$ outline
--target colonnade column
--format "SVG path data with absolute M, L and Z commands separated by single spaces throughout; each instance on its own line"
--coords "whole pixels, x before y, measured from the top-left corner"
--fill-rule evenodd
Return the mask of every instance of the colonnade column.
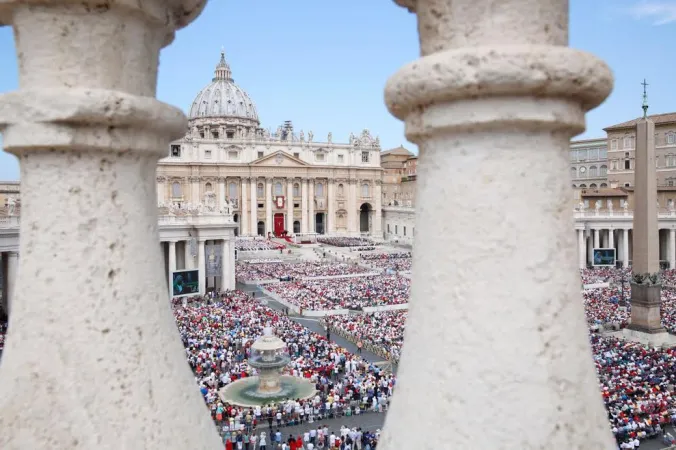
M 357 233 L 359 229 L 357 223 L 358 218 L 357 211 L 357 180 L 349 179 L 348 182 L 349 195 L 348 198 L 348 209 L 347 220 L 348 224 L 347 229 L 349 236 Z
M 288 234 L 293 234 L 293 220 L 294 222 L 293 215 L 294 211 L 293 188 L 293 178 L 287 178 L 286 183 L 287 183 L 287 187 L 286 202 L 287 212 L 286 229 Z
M 172 42 L 175 29 L 188 25 L 199 13 L 206 2 L 191 0 L 154 0 L 139 2 L 94 2 L 5 0 L 0 3 L 0 25 L 13 25 L 18 65 L 20 90 L 0 96 L 0 124 L 4 148 L 20 160 L 22 212 L 19 267 L 0 374 L 0 449 L 89 449 L 98 447 L 183 449 L 187 448 L 222 449 L 222 444 L 195 384 L 167 299 L 166 274 L 158 236 L 156 168 L 158 160 L 165 157 L 171 140 L 183 137 L 187 123 L 181 110 L 155 100 L 160 48 Z
M 608 240 L 607 242 L 608 248 L 614 248 L 615 246 L 614 233 L 614 229 L 610 228 L 612 229 L 608 229 Z
M 668 244 L 667 242 L 668 248 L 667 252 L 669 261 L 669 268 L 672 269 L 676 268 L 676 251 L 675 247 L 676 235 L 676 229 L 673 228 L 669 229 Z
M 273 204 L 272 195 L 272 183 L 273 179 L 271 177 L 267 177 L 265 187 L 265 196 L 266 218 L 266 222 L 265 226 L 266 234 L 274 231 L 273 223 L 273 217 L 272 208 Z
M 245 235 L 250 232 L 249 223 L 248 206 L 248 178 L 245 177 L 241 178 L 240 215 L 240 234 Z
M 173 296 L 173 272 L 177 270 L 176 261 L 176 241 L 168 241 L 168 277 L 169 297 L 172 298 Z
M 184 242 L 184 267 L 187 271 L 187 269 L 192 269 L 196 266 L 194 261 L 195 257 L 192 253 L 191 248 L 191 242 L 192 238 Z
M 600 237 L 599 230 L 597 229 L 593 229 L 593 244 L 594 248 L 600 248 Z
M 308 192 L 309 190 L 308 199 L 308 232 L 312 233 L 316 232 L 315 225 L 316 220 L 315 215 L 315 178 L 310 178 L 308 182 Z
M 586 230 L 582 229 L 577 231 L 578 243 L 578 253 L 579 269 L 586 269 L 586 258 L 587 254 L 586 247 L 586 239 L 584 235 L 585 231 Z
M 622 258 L 623 267 L 625 268 L 629 267 L 629 229 L 623 229 L 623 240 L 622 238 L 623 254 Z
M 230 290 L 234 289 L 235 287 L 231 282 L 231 276 L 230 272 L 234 270 L 234 266 L 233 268 L 232 265 L 235 261 L 230 259 L 230 253 L 229 249 L 232 244 L 232 240 L 221 240 L 221 271 L 222 269 L 221 278 L 221 291 Z
M 250 179 L 251 187 L 251 193 L 250 206 L 251 204 L 250 213 L 251 218 L 250 229 L 250 234 L 253 236 L 257 236 L 258 232 L 257 215 L 257 180 L 254 176 Z
M 386 84 L 386 102 L 391 113 L 405 121 L 407 138 L 419 146 L 418 170 L 423 181 L 418 183 L 411 295 L 396 390 L 378 448 L 384 450 L 420 447 L 419 435 L 426 436 L 425 448 L 448 448 L 448 436 L 437 431 L 455 425 L 483 432 L 455 434 L 454 448 L 492 448 L 499 440 L 501 448 L 610 448 L 614 445 L 598 390 L 580 292 L 580 282 L 570 210 L 561 206 L 561 195 L 572 195 L 567 159 L 551 156 L 567 154 L 571 137 L 584 131 L 585 111 L 603 102 L 612 87 L 612 73 L 604 64 L 588 54 L 568 48 L 568 2 L 563 0 L 396 0 L 417 12 L 421 58 L 401 68 Z M 475 181 L 500 179 L 501 190 L 492 183 Z M 523 160 L 529 161 L 529 171 L 520 169 Z M 508 432 L 522 429 L 527 422 L 529 432 Z M 483 426 L 487 421 L 498 425 L 489 429 Z M 416 434 L 410 431 L 410 423 L 416 423 Z M 505 407 L 520 414 L 504 414 Z M 521 278 L 533 282 L 515 284 Z M 533 253 L 535 247 L 545 258 Z
M 373 231 L 373 235 L 380 239 L 384 238 L 383 237 L 382 230 L 382 180 L 375 180 L 374 196 L 375 196 L 374 202 L 375 208 L 374 217 L 374 221 L 372 229 Z
M 199 281 L 199 291 L 200 295 L 204 295 L 206 292 L 206 260 L 205 251 L 206 239 L 198 238 L 198 259 Z
M 329 179 L 327 185 L 328 183 L 327 213 L 328 211 L 327 224 L 325 225 L 327 234 L 331 235 L 335 234 L 336 230 L 336 213 L 335 209 L 336 193 L 335 191 L 336 187 L 334 179 Z
M 301 183 L 301 233 L 308 233 L 308 216 L 307 212 L 308 200 L 308 178 L 302 178 Z

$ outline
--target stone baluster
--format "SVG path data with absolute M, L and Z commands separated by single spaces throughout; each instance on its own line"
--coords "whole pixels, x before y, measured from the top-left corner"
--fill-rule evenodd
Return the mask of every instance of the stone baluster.
M 585 112 L 601 103 L 612 89 L 611 71 L 593 56 L 568 48 L 568 1 L 559 0 L 397 0 L 417 12 L 422 57 L 402 69 L 387 82 L 386 99 L 389 110 L 405 122 L 407 138 L 419 145 L 417 212 L 412 292 L 396 394 L 386 420 L 382 449 L 419 448 L 421 435 L 426 437 L 425 448 L 448 448 L 448 434 L 438 432 L 452 426 L 481 432 L 455 433 L 451 438 L 456 448 L 614 448 L 594 371 L 580 294 L 573 223 L 567 200 L 571 196 L 568 169 L 569 139 L 584 130 Z
M 0 129 L 4 134 L 4 148 L 20 159 L 22 208 L 19 268 L 8 335 L 0 371 L 0 446 L 3 450 L 36 449 L 148 448 L 179 449 L 193 448 L 218 449 L 223 447 L 186 361 L 167 298 L 166 275 L 160 252 L 157 215 L 156 172 L 158 158 L 164 157 L 170 141 L 183 135 L 187 122 L 180 110 L 155 100 L 159 49 L 172 41 L 175 29 L 185 26 L 200 13 L 204 0 L 151 0 L 140 2 L 3 0 L 0 4 L 0 24 L 13 25 L 19 63 L 19 91 L 0 96 Z

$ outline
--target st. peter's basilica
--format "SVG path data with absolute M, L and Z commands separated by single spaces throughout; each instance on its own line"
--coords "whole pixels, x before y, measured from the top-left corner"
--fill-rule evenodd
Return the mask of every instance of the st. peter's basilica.
M 190 207 L 201 205 L 219 210 L 230 206 L 240 235 L 246 236 L 313 233 L 339 235 L 368 234 L 381 237 L 381 176 L 379 140 L 364 129 L 358 136 L 351 135 L 347 143 L 334 143 L 330 132 L 325 141 L 317 140 L 311 131 L 295 130 L 289 120 L 272 131 L 261 127 L 255 103 L 242 88 L 235 84 L 230 68 L 222 52 L 212 80 L 198 93 L 189 111 L 189 129 L 185 137 L 171 144 L 168 157 L 160 161 L 157 172 L 158 201 L 161 206 Z

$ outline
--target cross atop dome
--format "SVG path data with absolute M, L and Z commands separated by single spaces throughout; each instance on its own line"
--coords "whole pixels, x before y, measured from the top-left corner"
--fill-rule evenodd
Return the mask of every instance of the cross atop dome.
M 221 50 L 221 57 L 219 62 L 215 70 L 213 81 L 220 80 L 234 81 L 232 77 L 232 73 L 230 68 L 225 59 L 225 53 L 223 47 Z

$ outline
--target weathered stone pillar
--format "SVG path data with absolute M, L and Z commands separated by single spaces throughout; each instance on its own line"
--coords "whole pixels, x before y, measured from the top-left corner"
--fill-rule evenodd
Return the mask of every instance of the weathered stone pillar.
M 3 290 L 4 288 L 3 297 L 3 308 L 8 315 L 17 290 L 15 288 L 17 281 L 17 276 L 19 260 L 19 256 L 17 252 L 7 252 L 3 255 L 5 260 L 3 263 L 4 267 L 3 272 L 3 283 L 4 281 Z
M 373 236 L 379 239 L 383 239 L 382 228 L 382 180 L 375 180 L 374 195 L 374 221 L 372 231 Z
M 200 295 L 204 295 L 206 292 L 206 257 L 205 253 L 206 239 L 199 238 L 198 243 L 198 265 L 199 275 L 199 291 Z
M 623 253 L 622 259 L 623 267 L 625 268 L 629 267 L 629 229 L 623 229 L 623 243 L 622 241 Z
M 676 229 L 672 228 L 669 231 L 668 242 L 668 246 L 667 250 L 669 262 L 669 268 L 672 269 L 676 268 L 676 253 L 675 249 L 676 235 Z
M 293 178 L 287 178 L 286 181 L 287 192 L 286 199 L 286 206 L 287 210 L 286 217 L 286 230 L 288 234 L 293 234 L 293 224 L 294 220 L 293 216 L 294 212 L 293 186 Z
M 13 25 L 19 63 L 20 90 L 0 97 L 0 123 L 5 149 L 20 158 L 22 198 L 20 260 L 9 334 L 0 370 L 0 449 L 223 448 L 190 372 L 166 296 L 166 275 L 160 254 L 157 217 L 156 170 L 158 159 L 165 156 L 170 141 L 183 135 L 187 121 L 181 111 L 155 100 L 159 49 L 172 41 L 174 30 L 196 18 L 205 2 L 197 0 L 99 1 L 53 1 L 3 0 L 0 4 L 0 23 Z
M 604 64 L 588 54 L 567 48 L 568 1 L 559 0 L 397 0 L 401 4 L 417 10 L 422 57 L 399 71 L 386 85 L 386 101 L 391 112 L 406 123 L 406 136 L 420 147 L 413 281 L 403 356 L 399 366 L 397 390 L 386 420 L 382 449 L 420 448 L 419 436 L 426 436 L 425 448 L 448 448 L 448 434 L 438 432 L 455 425 L 482 432 L 455 433 L 452 438 L 455 448 L 521 448 L 614 448 L 592 363 L 582 305 L 573 219 L 569 206 L 570 190 L 568 151 L 570 138 L 584 130 L 585 111 L 598 105 L 610 92 L 613 76 Z
M 329 178 L 327 184 L 327 222 L 325 226 L 325 233 L 329 235 L 334 235 L 336 232 L 336 222 L 337 220 L 335 208 L 336 204 L 336 190 L 335 179 Z
M 301 183 L 301 233 L 308 233 L 308 215 L 307 211 L 308 205 L 308 178 L 302 178 Z
M 272 187 L 273 177 L 267 177 L 265 187 L 265 196 L 266 218 L 266 224 L 265 228 L 267 237 L 267 233 L 271 233 L 274 231 L 273 218 L 273 192 Z
M 308 182 L 308 230 L 311 234 L 316 232 L 315 224 L 316 222 L 315 211 L 315 178 L 310 178 Z
M 257 178 L 253 177 L 250 179 L 251 187 L 251 205 L 249 213 L 251 217 L 250 229 L 250 233 L 253 237 L 258 235 L 258 230 L 257 207 L 258 203 L 257 194 Z
M 171 240 L 168 244 L 168 277 L 169 295 L 171 299 L 173 296 L 173 272 L 177 270 L 176 257 L 176 242 Z
M 586 246 L 585 230 L 582 229 L 577 230 L 578 238 L 578 249 L 579 269 L 581 270 L 586 268 L 586 257 L 587 253 Z
M 249 177 L 241 177 L 241 190 L 240 213 L 240 235 L 246 235 L 250 233 L 249 221 L 248 206 L 248 185 Z

